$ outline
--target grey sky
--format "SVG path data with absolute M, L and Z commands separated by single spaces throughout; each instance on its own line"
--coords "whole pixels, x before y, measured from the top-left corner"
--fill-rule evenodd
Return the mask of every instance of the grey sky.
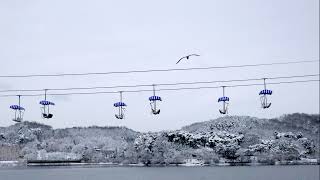
M 319 0 L 245 0 L 239 1 L 235 0 L 217 1 L 166 0 L 158 1 L 138 0 L 134 1 L 76 0 L 65 1 L 61 0 L 49 1 L 31 0 L 27 1 L 1 0 L 0 5 L 0 75 L 14 74 L 69 73 L 121 71 L 139 69 L 178 68 L 280 62 L 304 60 L 319 60 Z M 222 89 L 170 92 L 158 92 L 164 100 L 161 104 L 161 115 L 151 116 L 148 100 L 151 93 L 124 94 L 124 100 L 128 105 L 125 121 L 113 118 L 116 110 L 112 105 L 119 99 L 118 94 L 57 97 L 48 97 L 58 105 L 53 110 L 56 118 L 49 120 L 42 120 L 38 103 L 43 97 L 26 97 L 21 101 L 26 109 L 25 120 L 42 122 L 56 128 L 76 126 L 104 125 L 124 125 L 135 130 L 148 131 L 179 128 L 190 123 L 208 120 L 219 116 L 217 99 L 222 93 Z M 233 79 L 254 78 L 319 73 L 319 64 L 306 64 L 302 65 L 202 71 L 140 74 L 60 78 L 0 79 L 0 89 L 30 89 L 122 85 L 126 85 Z M 307 83 L 305 84 L 277 85 L 269 87 L 274 91 L 272 108 L 268 110 L 261 110 L 259 103 L 258 91 L 263 87 L 246 87 L 227 89 L 226 93 L 231 98 L 230 115 L 248 115 L 268 118 L 294 112 L 319 113 L 319 83 Z M 13 97 L 0 99 L 0 126 L 6 126 L 14 123 L 11 119 L 13 114 L 8 107 L 18 100 Z M 175 63 L 180 57 L 190 53 L 198 53 L 202 55 L 176 65 Z

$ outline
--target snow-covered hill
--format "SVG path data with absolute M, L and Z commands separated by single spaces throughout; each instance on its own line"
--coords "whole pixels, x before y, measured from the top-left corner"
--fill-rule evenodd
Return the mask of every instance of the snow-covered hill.
M 261 119 L 245 116 L 227 116 L 204 122 L 197 123 L 184 127 L 180 130 L 172 131 L 166 131 L 155 133 L 140 133 L 124 127 L 96 127 L 96 126 L 84 128 L 77 127 L 64 129 L 53 129 L 49 126 L 33 122 L 23 122 L 7 127 L 0 127 L 0 161 L 31 160 L 81 160 L 85 162 L 107 162 L 129 164 L 135 163 L 154 164 L 176 164 L 188 162 L 202 162 L 206 164 L 214 164 L 220 162 L 246 163 L 251 162 L 259 162 L 272 164 L 281 161 L 293 161 L 311 159 L 319 159 L 319 129 L 320 121 L 319 115 L 295 114 L 292 114 L 273 119 Z

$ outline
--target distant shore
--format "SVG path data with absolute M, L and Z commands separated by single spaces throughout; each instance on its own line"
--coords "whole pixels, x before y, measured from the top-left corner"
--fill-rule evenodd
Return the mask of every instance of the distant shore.
M 282 165 L 280 166 L 287 165 L 320 165 L 320 162 L 316 159 L 310 159 L 308 160 L 286 161 L 278 161 L 274 163 L 270 163 L 250 162 L 251 163 L 245 162 L 230 162 L 210 164 L 194 164 L 190 163 L 168 164 L 152 164 L 146 165 L 141 163 L 137 164 L 124 164 L 118 163 L 102 162 L 98 163 L 82 162 L 72 162 L 68 163 L 58 162 L 39 163 L 39 161 L 33 161 L 28 163 L 25 161 L 0 161 L 0 168 L 29 167 L 58 167 L 62 166 L 83 167 L 137 167 L 174 167 L 172 166 L 179 167 L 192 167 L 213 166 L 211 167 L 218 166 L 270 166 L 275 165 L 277 166 Z

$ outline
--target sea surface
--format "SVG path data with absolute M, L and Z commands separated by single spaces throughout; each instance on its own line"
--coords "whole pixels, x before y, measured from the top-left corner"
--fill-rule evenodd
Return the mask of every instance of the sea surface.
M 0 169 L 0 180 L 319 180 L 319 165 L 298 165 L 294 166 L 251 166 L 205 167 L 36 167 Z

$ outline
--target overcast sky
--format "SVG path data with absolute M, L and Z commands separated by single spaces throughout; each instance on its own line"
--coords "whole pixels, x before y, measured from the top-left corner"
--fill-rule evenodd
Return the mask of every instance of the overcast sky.
M 103 0 L 57 0 L 51 1 L 29 0 L 0 0 L 0 75 L 98 72 L 198 67 L 280 62 L 307 60 L 319 60 L 319 0 L 313 0 L 226 0 L 222 1 L 212 0 L 164 0 L 160 1 L 140 0 L 113 1 Z M 48 120 L 41 119 L 39 101 L 44 97 L 22 97 L 22 104 L 26 109 L 25 120 L 41 122 L 57 128 L 77 126 L 124 126 L 141 131 L 156 131 L 168 129 L 177 129 L 189 124 L 213 119 L 221 116 L 217 110 L 222 107 L 216 100 L 223 94 L 221 89 L 158 92 L 164 101 L 160 103 L 161 114 L 157 116 L 151 115 L 148 99 L 152 92 L 126 93 L 122 96 L 128 105 L 125 120 L 117 120 L 114 116 L 116 110 L 112 104 L 120 99 L 118 94 L 91 95 L 77 95 L 62 97 L 52 96 L 47 98 L 57 103 L 53 110 L 55 118 Z M 0 90 L 9 89 L 35 89 L 77 87 L 146 84 L 238 79 L 298 75 L 319 73 L 318 63 L 300 65 L 285 65 L 279 66 L 180 72 L 132 74 L 79 77 L 30 78 L 0 78 Z M 267 87 L 275 92 L 270 99 L 273 104 L 269 110 L 261 110 L 258 93 L 264 87 L 242 87 L 225 89 L 230 99 L 230 115 L 246 115 L 267 118 L 276 117 L 283 114 L 296 112 L 319 113 L 319 82 L 284 85 L 271 85 Z M 0 98 L 0 127 L 15 124 L 12 120 L 13 113 L 8 106 L 18 103 L 16 97 Z M 197 53 L 202 56 L 175 64 L 180 57 L 192 53 Z

